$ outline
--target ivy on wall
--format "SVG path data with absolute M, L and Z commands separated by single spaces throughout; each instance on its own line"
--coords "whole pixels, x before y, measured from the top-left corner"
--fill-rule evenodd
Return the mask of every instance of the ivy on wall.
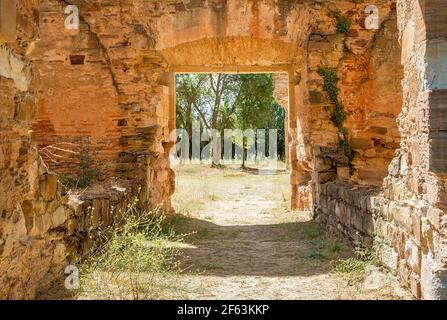
M 329 100 L 332 106 L 329 111 L 330 111 L 330 120 L 338 130 L 339 134 L 339 145 L 348 159 L 348 163 L 351 173 L 354 169 L 352 163 L 352 162 L 357 152 L 350 146 L 348 137 L 349 139 L 348 129 L 344 125 L 346 118 L 346 114 L 342 103 L 339 98 L 339 94 L 340 90 L 338 87 L 338 83 L 340 79 L 337 74 L 337 70 L 334 68 L 319 66 L 317 70 L 318 73 L 324 80 L 323 90 L 328 94 Z
M 338 12 L 334 12 L 334 17 L 336 28 L 338 33 L 346 35 L 343 41 L 343 43 L 344 51 L 348 52 L 349 48 L 346 41 L 346 37 L 350 28 L 352 24 L 351 20 L 347 17 Z
M 335 12 L 335 19 L 336 27 L 338 32 L 343 34 L 347 34 L 347 33 L 350 28 L 352 23 L 350 19 L 348 17 L 344 16 L 337 12 L 336 14 Z

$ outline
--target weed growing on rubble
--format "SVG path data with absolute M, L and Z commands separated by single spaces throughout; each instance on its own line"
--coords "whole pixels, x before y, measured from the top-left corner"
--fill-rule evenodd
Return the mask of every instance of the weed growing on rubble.
M 81 264 L 81 273 L 79 299 L 129 299 L 138 300 L 176 298 L 182 298 L 183 290 L 178 279 L 181 270 L 176 256 L 179 252 L 178 243 L 182 241 L 183 236 L 175 234 L 172 230 L 166 230 L 164 223 L 165 217 L 159 210 L 148 212 L 137 209 L 137 200 L 129 205 L 121 220 L 124 224 L 118 223 L 112 227 L 102 228 L 93 239 L 93 245 L 90 252 Z

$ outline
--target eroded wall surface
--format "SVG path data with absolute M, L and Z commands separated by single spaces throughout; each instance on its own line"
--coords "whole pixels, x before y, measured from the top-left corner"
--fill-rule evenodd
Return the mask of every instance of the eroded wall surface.
M 17 4 L 17 10 L 11 9 L 8 14 L 17 17 L 11 23 L 17 23 L 17 28 L 10 26 L 1 28 L 3 39 L 9 40 L 0 44 L 0 212 L 0 292 L 0 298 L 30 298 L 34 296 L 37 287 L 43 282 L 46 275 L 52 272 L 53 267 L 59 265 L 64 258 L 64 249 L 55 239 L 56 232 L 47 231 L 56 228 L 65 221 L 65 213 L 61 206 L 62 201 L 55 196 L 56 180 L 46 175 L 38 158 L 37 149 L 29 130 L 37 112 L 37 107 L 39 75 L 35 67 L 31 64 L 27 53 L 36 38 L 38 30 L 38 8 L 34 1 L 22 1 Z M 36 205 L 36 210 L 29 209 L 32 205 Z M 39 217 L 33 214 L 38 211 Z

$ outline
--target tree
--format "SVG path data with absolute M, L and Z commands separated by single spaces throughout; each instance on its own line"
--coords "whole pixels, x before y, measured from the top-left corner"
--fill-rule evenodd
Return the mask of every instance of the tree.
M 284 113 L 273 97 L 273 80 L 271 74 L 246 74 L 240 75 L 218 74 L 177 75 L 177 123 L 178 127 L 186 129 L 192 138 L 192 119 L 199 119 L 206 129 L 215 129 L 219 131 L 223 142 L 225 129 L 239 129 L 243 131 L 250 129 L 279 129 L 279 144 L 284 145 Z M 243 167 L 245 166 L 246 154 L 245 150 L 255 141 L 248 141 L 245 136 L 239 146 L 242 150 L 243 157 Z
M 205 75 L 198 75 L 180 74 L 176 76 L 176 105 L 177 113 L 176 120 L 178 129 L 179 128 L 185 129 L 191 137 L 192 129 L 192 121 L 197 117 L 193 109 L 201 111 L 200 102 L 202 98 L 206 93 L 204 86 L 206 79 Z
M 272 77 L 270 74 L 246 74 L 239 76 L 240 80 L 240 91 L 237 100 L 235 101 L 236 123 L 236 127 L 244 131 L 248 129 L 264 129 L 269 122 L 271 123 L 272 113 L 272 106 L 274 101 L 273 94 L 274 87 Z M 241 140 L 242 158 L 242 167 L 245 167 L 246 154 L 245 150 L 249 148 L 251 144 L 256 142 L 254 141 L 249 141 L 245 135 Z

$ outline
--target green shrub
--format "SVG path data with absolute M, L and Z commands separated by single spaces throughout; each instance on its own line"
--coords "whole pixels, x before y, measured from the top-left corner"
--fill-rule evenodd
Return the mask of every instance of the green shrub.
M 364 272 L 367 265 L 381 266 L 380 258 L 380 254 L 384 245 L 384 240 L 376 238 L 372 247 L 367 249 L 365 248 L 357 247 L 354 252 L 355 253 L 355 257 L 333 261 L 332 266 L 332 272 L 343 273 Z
M 351 20 L 347 17 L 340 14 L 341 13 L 336 13 L 335 15 L 335 19 L 336 27 L 338 32 L 343 34 L 347 34 L 347 33 L 350 28 L 352 24 Z

